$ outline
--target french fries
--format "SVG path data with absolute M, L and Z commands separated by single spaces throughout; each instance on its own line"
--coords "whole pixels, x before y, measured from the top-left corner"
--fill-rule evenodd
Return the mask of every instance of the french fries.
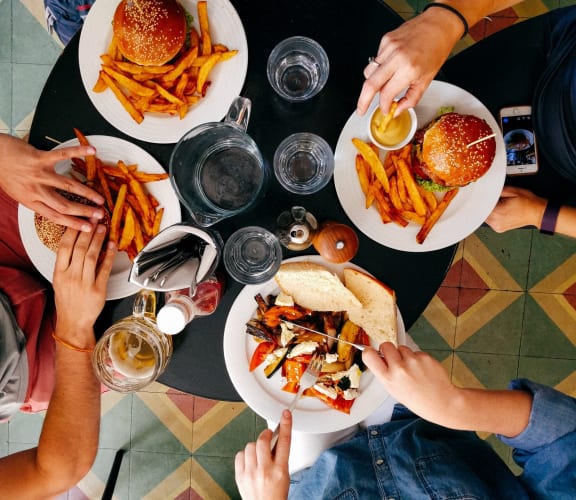
M 103 163 L 95 154 L 84 158 L 72 158 L 72 173 L 76 177 L 83 176 L 88 184 L 88 175 L 94 168 L 92 187 L 104 197 L 106 206 L 111 214 L 108 238 L 116 243 L 119 251 L 126 251 L 131 261 L 151 238 L 159 232 L 164 211 L 157 200 L 146 190 L 145 183 L 163 180 L 168 178 L 168 173 L 154 173 L 142 172 L 138 170 L 138 165 L 128 165 L 120 159 L 115 165 Z M 80 130 L 74 129 L 76 136 L 81 144 L 89 145 L 89 142 Z
M 398 150 L 388 151 L 383 163 L 370 144 L 358 138 L 353 138 L 352 142 L 359 152 L 355 158 L 355 166 L 361 190 L 365 196 L 365 205 L 367 209 L 374 205 L 380 216 L 382 223 L 394 222 L 402 227 L 406 227 L 411 222 L 422 226 L 418 232 L 416 238 L 417 243 L 422 244 L 458 192 L 458 187 L 448 191 L 439 199 L 432 193 L 419 186 L 413 175 L 411 165 L 411 143 Z
M 172 115 L 183 119 L 192 107 L 205 97 L 211 84 L 210 76 L 215 66 L 235 56 L 238 51 L 230 49 L 222 44 L 214 43 L 210 29 L 210 21 L 208 13 L 208 1 L 202 0 L 197 3 L 197 17 L 201 34 L 192 26 L 190 30 L 189 45 L 184 48 L 174 61 L 161 66 L 142 66 L 125 60 L 119 50 L 117 40 L 113 38 L 106 53 L 101 55 L 101 69 L 92 91 L 99 93 L 110 89 L 127 113 L 139 124 L 143 121 L 146 113 L 156 113 Z
M 391 106 L 389 111 L 387 115 L 384 116 L 382 120 L 379 124 L 378 127 L 381 134 L 383 134 L 387 129 L 394 116 L 395 113 L 398 105 L 397 101 L 394 101 Z

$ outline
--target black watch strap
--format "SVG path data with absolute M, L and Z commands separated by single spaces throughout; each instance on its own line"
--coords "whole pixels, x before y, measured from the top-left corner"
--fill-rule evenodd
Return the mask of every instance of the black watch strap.
M 541 223 L 540 230 L 541 233 L 551 235 L 555 233 L 555 229 L 558 216 L 561 206 L 560 202 L 552 201 L 548 201 Z

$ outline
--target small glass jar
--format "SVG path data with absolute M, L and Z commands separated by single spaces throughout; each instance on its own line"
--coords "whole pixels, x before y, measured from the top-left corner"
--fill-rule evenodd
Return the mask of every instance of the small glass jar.
M 171 291 L 165 293 L 165 304 L 160 310 L 158 314 L 157 321 L 158 328 L 164 333 L 168 335 L 173 335 L 182 331 L 188 323 L 196 317 L 211 315 L 216 309 L 219 303 L 223 292 L 224 284 L 224 278 L 220 273 L 211 275 L 211 276 L 196 285 L 195 289 L 187 288 L 179 290 Z
M 109 327 L 97 343 L 93 352 L 92 362 L 95 373 L 99 381 L 111 389 L 120 392 L 131 392 L 141 389 L 158 378 L 164 371 L 171 357 L 173 348 L 171 337 L 164 334 L 157 328 L 155 315 L 156 297 L 155 292 L 148 290 L 141 290 L 136 297 L 133 309 L 133 314 L 117 322 Z
M 276 235 L 283 246 L 294 251 L 300 251 L 310 247 L 313 243 L 314 238 L 318 229 L 318 224 L 316 219 L 313 214 L 307 211 L 304 207 L 299 206 L 295 206 L 283 212 L 277 217 Z

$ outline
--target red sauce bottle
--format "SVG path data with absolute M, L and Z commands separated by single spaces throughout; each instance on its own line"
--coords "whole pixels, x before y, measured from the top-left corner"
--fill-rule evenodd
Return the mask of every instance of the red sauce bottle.
M 158 328 L 164 333 L 171 335 L 178 333 L 184 329 L 186 325 L 196 317 L 206 316 L 212 314 L 216 309 L 222 297 L 224 286 L 224 277 L 219 273 L 215 273 L 196 285 L 194 290 L 187 288 L 165 293 L 165 304 L 158 313 L 156 319 Z

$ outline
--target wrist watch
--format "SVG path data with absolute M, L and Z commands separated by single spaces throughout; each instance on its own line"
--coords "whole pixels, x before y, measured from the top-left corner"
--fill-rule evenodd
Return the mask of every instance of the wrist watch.
M 560 202 L 554 201 L 548 201 L 547 205 L 542 218 L 540 229 L 540 233 L 551 235 L 555 233 L 555 229 L 558 216 L 561 206 Z

